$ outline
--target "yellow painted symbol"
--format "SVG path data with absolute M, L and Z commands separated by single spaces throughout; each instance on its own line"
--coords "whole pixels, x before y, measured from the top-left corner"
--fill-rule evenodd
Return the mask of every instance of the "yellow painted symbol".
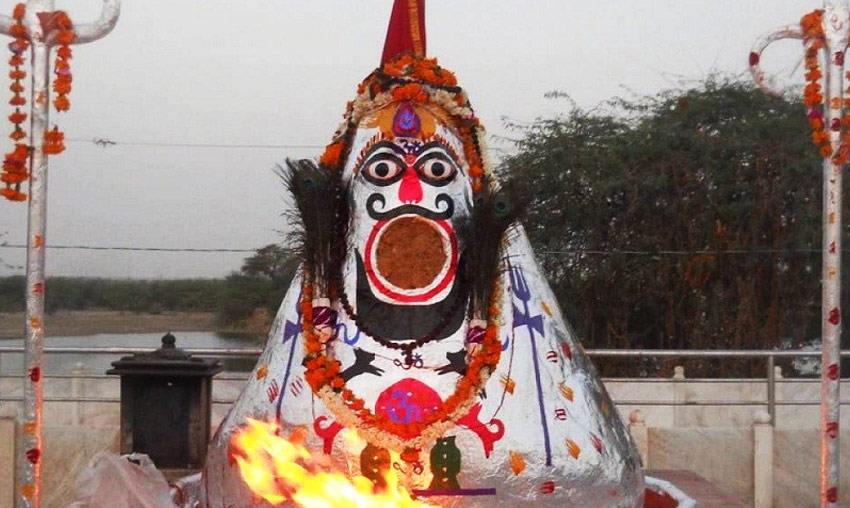
M 29 498 L 34 497 L 33 496 L 35 492 L 35 488 L 33 484 L 24 484 L 21 489 L 21 493 L 22 497 L 29 499 Z
M 569 401 L 572 402 L 574 398 L 574 392 L 570 387 L 563 383 L 559 384 L 559 389 L 562 396 Z
M 509 461 L 511 469 L 515 475 L 519 475 L 526 467 L 526 463 L 523 457 L 519 452 L 515 451 L 510 451 L 509 455 L 510 457 Z
M 37 96 L 35 102 L 40 105 L 44 104 L 46 101 L 46 95 L 42 90 Z
M 260 380 L 264 379 L 267 375 L 268 371 L 268 366 L 264 365 L 257 370 L 256 375 L 256 380 Z
M 567 439 L 565 443 L 571 456 L 575 459 L 579 459 L 578 458 L 581 452 L 581 450 L 577 443 L 570 439 Z
M 552 316 L 552 312 L 550 307 L 544 302 L 541 302 L 541 306 L 542 306 L 544 312 L 551 317 Z
M 35 434 L 36 427 L 35 423 L 30 422 L 30 423 L 25 424 L 24 429 L 24 431 L 27 436 L 31 436 Z
M 827 273 L 828 277 L 833 278 L 837 275 L 837 270 L 835 267 L 831 266 L 829 268 L 828 266 Z
M 607 401 L 603 401 L 601 404 L 601 410 L 603 414 L 606 418 L 610 416 L 611 409 L 610 406 Z
M 830 212 L 828 215 L 828 223 L 830 224 L 834 224 L 836 221 L 836 217 L 835 212 Z
M 43 236 L 39 235 L 35 235 L 34 238 L 34 247 L 38 248 L 42 248 L 44 245 L 44 240 Z
M 516 383 L 508 376 L 503 374 L 501 377 L 501 382 L 504 387 L 506 392 L 513 395 L 516 385 Z

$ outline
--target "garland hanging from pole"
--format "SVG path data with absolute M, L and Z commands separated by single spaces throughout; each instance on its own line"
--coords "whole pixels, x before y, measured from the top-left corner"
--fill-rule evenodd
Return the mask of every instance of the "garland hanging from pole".
M 20 107 L 27 103 L 23 93 L 25 89 L 22 82 L 27 76 L 27 72 L 20 67 L 25 63 L 25 52 L 29 47 L 26 28 L 23 23 L 26 6 L 22 2 L 15 6 L 12 17 L 16 21 L 10 28 L 10 34 L 16 39 L 8 45 L 12 53 L 9 63 L 12 68 L 8 76 L 13 80 L 10 89 L 13 95 L 9 103 L 15 107 L 15 111 L 8 117 L 14 128 L 9 137 L 15 142 L 13 150 L 5 154 L 0 181 L 6 184 L 0 191 L 0 195 L 11 201 L 25 201 L 28 196 L 21 191 L 21 184 L 27 181 L 29 177 L 28 167 L 29 147 L 20 141 L 28 135 L 21 125 L 27 120 L 27 114 L 21 111 Z

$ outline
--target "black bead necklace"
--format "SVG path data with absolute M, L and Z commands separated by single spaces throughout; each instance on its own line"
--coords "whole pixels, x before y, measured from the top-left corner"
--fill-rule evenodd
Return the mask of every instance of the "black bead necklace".
M 343 309 L 350 319 L 352 319 L 359 330 L 369 336 L 381 345 L 389 349 L 402 351 L 404 354 L 404 361 L 406 365 L 413 365 L 414 361 L 413 354 L 414 350 L 431 342 L 438 340 L 443 332 L 450 323 L 460 309 L 465 299 L 462 295 L 466 294 L 462 285 L 458 292 L 452 305 L 434 329 L 417 339 L 402 343 L 380 336 L 372 332 L 362 321 L 357 315 L 351 306 L 345 290 L 341 288 L 340 295 L 340 299 Z M 338 287 L 342 288 L 344 287 L 341 283 Z

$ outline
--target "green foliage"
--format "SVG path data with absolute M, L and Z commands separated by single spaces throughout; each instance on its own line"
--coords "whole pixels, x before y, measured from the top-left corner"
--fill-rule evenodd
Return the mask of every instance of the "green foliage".
M 92 309 L 155 313 L 166 311 L 215 312 L 219 324 L 223 326 L 238 324 L 250 318 L 256 309 L 265 308 L 273 315 L 280 303 L 298 266 L 298 261 L 291 251 L 276 245 L 267 245 L 245 260 L 240 273 L 233 273 L 225 279 L 125 280 L 70 277 L 53 277 L 46 280 L 45 311 L 50 313 L 60 310 L 88 310 Z M 24 311 L 25 303 L 25 278 L 21 276 L 0 278 L 0 312 Z
M 45 307 L 48 313 L 60 310 L 82 310 L 97 309 L 140 312 L 185 311 L 212 312 L 216 309 L 225 289 L 225 281 L 212 279 L 159 280 L 123 280 L 65 277 L 53 277 L 46 280 Z M 25 278 L 20 276 L 0 278 L 0 312 L 24 311 Z
M 558 300 L 586 347 L 623 348 L 770 348 L 816 340 L 820 333 L 821 161 L 811 141 L 804 108 L 799 100 L 769 96 L 742 82 L 712 79 L 695 88 L 666 92 L 653 97 L 613 101 L 607 111 L 574 109 L 560 118 L 539 120 L 521 130 L 518 155 L 507 158 L 499 168 L 503 178 L 513 181 L 530 202 L 524 224 Z
M 298 260 L 292 251 L 277 244 L 270 244 L 257 250 L 253 256 L 246 258 L 240 272 L 229 275 L 225 282 L 226 289 L 217 310 L 217 320 L 220 325 L 227 326 L 244 322 L 251 317 L 256 309 L 265 308 L 271 315 L 275 313 L 298 267 Z

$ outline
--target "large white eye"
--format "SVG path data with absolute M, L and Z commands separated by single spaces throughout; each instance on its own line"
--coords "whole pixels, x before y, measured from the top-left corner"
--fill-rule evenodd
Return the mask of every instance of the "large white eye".
M 430 183 L 438 185 L 447 183 L 453 179 L 457 171 L 455 165 L 446 157 L 441 154 L 435 153 L 427 155 L 425 159 L 418 164 L 418 169 L 423 178 Z
M 387 184 L 394 182 L 403 170 L 401 162 L 391 155 L 379 155 L 368 161 L 362 170 L 362 173 L 367 180 L 378 185 Z

